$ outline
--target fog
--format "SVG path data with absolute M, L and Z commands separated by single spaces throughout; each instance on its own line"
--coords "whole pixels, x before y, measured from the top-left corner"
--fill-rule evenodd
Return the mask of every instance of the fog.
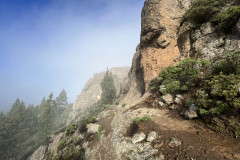
M 17 97 L 27 104 L 39 104 L 43 96 L 47 96 L 52 92 L 56 97 L 64 87 L 67 92 L 69 100 L 72 103 L 80 93 L 86 82 L 95 73 L 103 71 L 108 67 L 130 66 L 132 58 L 136 47 L 139 42 L 140 32 L 140 15 L 144 0 L 117 0 L 113 1 L 101 0 L 58 0 L 35 2 L 37 1 L 25 0 L 20 2 L 14 1 L 0 1 L 0 89 L 0 110 L 7 111 Z

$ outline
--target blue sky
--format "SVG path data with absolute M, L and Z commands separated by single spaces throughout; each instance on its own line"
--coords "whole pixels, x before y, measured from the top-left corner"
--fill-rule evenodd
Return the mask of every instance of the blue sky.
M 103 71 L 108 67 L 130 66 L 132 58 L 136 47 L 139 42 L 140 32 L 141 10 L 143 6 L 144 0 L 44 0 L 1 0 L 0 3 L 0 99 L 0 109 L 5 111 L 12 105 L 16 98 L 19 98 L 27 104 L 39 104 L 43 96 L 48 96 L 51 91 L 56 97 L 63 88 L 67 91 L 70 102 L 73 102 L 80 93 L 86 82 L 95 73 Z

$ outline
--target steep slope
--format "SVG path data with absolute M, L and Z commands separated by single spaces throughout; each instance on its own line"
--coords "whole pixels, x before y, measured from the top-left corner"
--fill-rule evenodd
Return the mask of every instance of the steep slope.
M 88 108 L 99 100 L 100 100 L 101 96 L 101 88 L 100 84 L 104 76 L 105 71 L 94 75 L 93 78 L 89 79 L 84 88 L 82 92 L 77 98 L 73 105 L 73 110 L 71 114 L 69 116 L 69 121 L 74 120 L 75 120 L 78 118 L 77 116 L 82 113 Z M 129 67 L 120 67 L 118 68 L 113 68 L 109 70 L 113 73 L 113 74 L 117 91 L 117 95 L 121 93 L 125 89 L 127 89 L 128 81 L 128 77 Z

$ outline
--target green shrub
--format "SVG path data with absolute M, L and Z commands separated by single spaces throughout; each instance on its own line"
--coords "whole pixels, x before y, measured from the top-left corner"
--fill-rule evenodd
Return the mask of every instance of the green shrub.
M 171 81 L 173 82 L 169 81 L 169 83 L 164 82 L 167 84 L 164 85 L 166 89 L 163 91 L 163 93 L 164 95 L 168 93 L 173 93 L 178 90 L 180 90 L 181 86 L 180 88 L 181 83 L 178 81 Z
M 231 75 L 226 75 L 221 72 L 219 75 L 213 76 L 208 80 L 206 80 L 203 84 L 202 88 L 197 92 L 197 102 L 201 109 L 199 111 L 200 115 L 216 115 L 225 114 L 230 112 L 234 112 L 240 108 L 240 94 L 239 96 L 240 90 L 240 77 L 239 75 L 229 74 Z
M 159 90 L 159 86 L 160 84 L 158 78 L 155 78 L 151 80 L 149 84 L 150 88 L 150 91 L 153 93 Z
M 217 75 L 221 72 L 223 72 L 223 74 L 239 74 L 240 72 L 240 51 L 237 51 L 233 52 L 228 52 L 218 56 L 213 59 L 214 64 L 213 65 L 213 74 Z
M 94 123 L 96 122 L 96 116 L 94 115 L 95 116 L 91 115 L 87 115 L 86 117 L 82 118 L 82 120 L 80 120 L 80 132 L 84 132 L 88 129 L 86 129 L 87 124 Z
M 194 103 L 192 102 L 194 101 L 190 100 L 186 102 L 185 101 L 185 106 L 188 107 L 189 107 Z
M 207 109 L 199 108 L 199 113 L 201 116 L 205 116 L 209 115 L 209 111 L 205 110 Z
M 126 103 L 122 104 L 122 107 L 125 107 L 126 105 Z
M 133 122 L 137 124 L 137 123 L 142 122 L 147 122 L 153 120 L 148 116 L 143 116 L 142 118 L 138 117 L 135 117 L 133 121 Z
M 72 143 L 76 146 L 80 144 L 83 139 L 76 136 L 75 135 L 72 139 Z
M 69 135 L 73 134 L 76 130 L 77 128 L 77 124 L 75 123 L 73 123 L 68 126 L 67 127 L 65 130 L 65 135 Z
M 141 118 L 137 117 L 135 117 L 133 121 L 134 123 L 138 123 L 141 122 Z
M 178 92 L 183 92 L 187 91 L 192 87 L 194 87 L 197 80 L 198 80 L 200 71 L 204 69 L 204 72 L 210 63 L 208 61 L 204 60 L 195 60 L 190 58 L 186 58 L 186 59 L 182 61 L 178 64 L 175 66 L 170 66 L 162 70 L 159 74 L 159 78 L 157 79 L 152 80 L 151 84 L 150 82 L 150 87 L 154 87 L 158 85 L 158 89 L 160 88 L 159 85 L 164 86 L 164 90 L 161 93 L 166 94 L 170 93 L 174 94 Z
M 56 160 L 80 160 L 84 159 L 85 150 L 82 148 L 79 149 L 75 147 L 70 147 L 68 148 L 67 149 L 67 150 L 60 154 L 59 154 L 56 156 L 52 158 L 48 158 L 51 160 L 51 159 Z
M 58 144 L 57 148 L 60 150 L 64 148 L 66 145 L 66 141 L 65 140 L 61 140 Z
M 225 31 L 226 32 L 230 32 L 234 26 L 239 20 L 240 14 L 240 6 L 231 6 L 231 7 L 217 15 L 213 21 L 213 22 L 218 25 L 217 26 L 218 28 Z
M 122 94 L 127 94 L 129 90 L 125 88 L 122 90 Z
M 98 130 L 97 136 L 100 141 L 102 134 L 102 129 L 103 129 L 101 125 L 100 127 L 99 125 Z
M 145 116 L 143 117 L 142 117 L 141 121 L 143 122 L 147 122 L 152 120 L 149 116 Z
M 218 13 L 224 5 L 226 2 L 226 0 L 193 0 L 190 8 L 184 15 L 182 19 L 182 22 L 189 21 L 195 25 L 196 26 L 198 26 L 210 20 L 214 14 Z

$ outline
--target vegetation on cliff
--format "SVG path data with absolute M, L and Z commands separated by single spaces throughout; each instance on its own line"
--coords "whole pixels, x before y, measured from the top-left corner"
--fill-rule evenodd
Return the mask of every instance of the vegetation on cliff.
M 233 3 L 231 3 L 235 1 L 233 0 L 194 0 L 191 5 L 190 9 L 186 12 L 182 19 L 182 23 L 188 21 L 198 28 L 202 24 L 206 22 L 211 22 L 216 25 L 216 28 L 221 31 L 223 31 L 227 33 L 231 31 L 234 26 L 238 21 L 240 16 L 240 6 Z M 229 6 L 225 9 L 227 5 L 231 5 Z
M 163 95 L 168 93 L 172 94 L 176 94 L 180 93 L 189 94 L 191 98 L 191 104 L 196 104 L 198 108 L 198 113 L 201 118 L 205 121 L 206 118 L 210 120 L 215 117 L 221 118 L 222 117 L 235 117 L 237 120 L 240 116 L 240 77 L 239 73 L 240 69 L 240 51 L 236 51 L 234 52 L 228 52 L 222 55 L 216 56 L 211 66 L 208 61 L 195 60 L 187 58 L 175 66 L 168 67 L 160 72 L 158 78 L 153 80 L 151 84 L 151 88 L 154 88 L 153 92 L 158 92 Z M 237 133 L 236 128 L 232 128 L 233 132 Z M 172 82 L 178 82 L 178 85 L 176 85 Z M 181 89 L 184 85 L 186 89 Z M 229 124 L 225 127 L 229 129 Z M 234 126 L 239 126 L 240 122 L 239 124 Z
M 206 67 L 210 64 L 209 61 L 203 60 L 196 60 L 188 58 L 187 58 L 175 66 L 170 66 L 164 69 L 159 73 L 159 77 L 158 78 L 153 80 L 150 85 L 151 86 L 151 90 L 155 91 L 160 89 L 161 91 L 164 95 L 169 93 L 174 94 L 175 94 L 188 91 L 191 88 L 195 86 L 198 80 L 201 76 L 200 73 L 204 73 L 200 71 L 206 71 Z

